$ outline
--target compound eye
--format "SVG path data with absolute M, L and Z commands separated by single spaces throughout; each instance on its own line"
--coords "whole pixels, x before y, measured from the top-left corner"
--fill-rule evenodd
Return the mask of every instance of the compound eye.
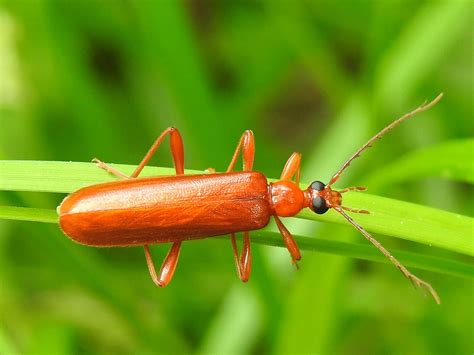
M 312 200 L 313 205 L 313 209 L 315 213 L 319 214 L 323 214 L 328 211 L 329 208 L 327 207 L 326 202 L 323 198 L 318 196 L 318 197 L 313 198 L 313 202 Z
M 320 181 L 316 181 L 314 182 L 310 185 L 311 189 L 312 189 L 316 191 L 320 191 L 324 190 L 324 189 L 326 185 Z

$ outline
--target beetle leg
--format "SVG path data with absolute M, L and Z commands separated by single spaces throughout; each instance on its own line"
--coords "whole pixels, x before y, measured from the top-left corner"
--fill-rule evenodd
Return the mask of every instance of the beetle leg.
M 290 181 L 294 176 L 294 183 L 299 186 L 301 154 L 297 152 L 294 152 L 287 161 L 283 169 L 280 179 L 284 181 Z M 282 236 L 286 246 L 292 258 L 293 262 L 298 269 L 297 261 L 301 259 L 301 254 L 296 242 L 291 234 L 278 217 L 275 214 L 275 220 L 279 230 Z
M 252 171 L 254 161 L 255 149 L 255 145 L 253 132 L 250 130 L 246 130 L 241 137 L 226 172 L 232 171 L 235 165 L 239 155 L 242 151 L 243 169 L 245 171 Z M 235 233 L 231 233 L 231 240 L 234 256 L 234 258 L 239 278 L 244 282 L 248 281 L 250 276 L 252 259 L 250 245 L 250 235 L 248 231 L 245 231 L 243 237 L 243 243 L 241 256 L 239 258 L 235 235 Z
M 100 168 L 106 170 L 107 172 L 112 174 L 120 178 L 127 179 L 129 178 L 129 176 L 110 166 L 96 158 L 95 158 L 91 161 L 94 163 Z
M 135 170 L 130 177 L 135 179 L 140 174 L 143 169 L 152 157 L 168 133 L 170 137 L 170 146 L 177 176 L 184 174 L 184 152 L 183 141 L 181 136 L 177 128 L 173 127 L 169 127 L 164 131 L 161 134 L 155 141 L 138 166 Z
M 301 153 L 295 152 L 290 157 L 287 161 L 283 169 L 280 179 L 286 181 L 290 181 L 294 175 L 295 178 L 295 184 L 298 185 L 299 183 L 300 175 L 300 171 Z
M 291 234 L 281 221 L 275 214 L 274 217 L 279 230 L 283 238 L 285 244 L 292 258 L 293 263 L 298 267 L 297 263 L 301 258 L 301 254 L 296 242 Z
M 168 133 L 170 137 L 170 147 L 176 172 L 177 175 L 184 175 L 184 150 L 182 138 L 177 128 L 173 127 L 169 127 L 164 131 L 162 132 L 152 145 L 138 166 L 129 178 L 136 178 L 140 173 L 155 153 Z M 158 276 L 150 253 L 148 245 L 144 245 L 145 254 L 148 267 L 153 282 L 160 287 L 166 286 L 172 279 L 179 257 L 181 241 L 177 242 L 174 242 L 164 261 L 163 262 Z
M 237 146 L 231 161 L 226 171 L 227 172 L 232 171 L 240 153 L 242 150 L 243 168 L 244 171 L 251 171 L 253 167 L 254 157 L 255 153 L 255 149 L 254 136 L 252 130 L 246 130 L 241 137 L 239 142 Z
M 247 231 L 243 233 L 243 241 L 242 252 L 239 258 L 238 251 L 236 242 L 235 233 L 231 233 L 231 240 L 233 251 L 235 263 L 239 278 L 244 282 L 247 282 L 250 276 L 252 259 L 251 253 L 250 242 L 250 233 Z
M 177 128 L 173 127 L 169 127 L 164 131 L 161 134 L 155 141 L 138 166 L 133 173 L 129 176 L 106 164 L 96 158 L 92 160 L 98 167 L 103 169 L 112 174 L 122 178 L 136 178 L 138 176 L 157 150 L 161 143 L 168 134 L 170 135 L 170 146 L 173 158 L 176 174 L 180 175 L 184 174 L 184 150 L 182 138 Z
M 175 271 L 179 257 L 181 241 L 177 242 L 174 242 L 165 259 L 162 264 L 159 275 L 157 275 L 156 271 L 148 245 L 145 245 L 144 247 L 146 259 L 150 275 L 153 281 L 157 286 L 162 287 L 166 286 L 171 280 Z

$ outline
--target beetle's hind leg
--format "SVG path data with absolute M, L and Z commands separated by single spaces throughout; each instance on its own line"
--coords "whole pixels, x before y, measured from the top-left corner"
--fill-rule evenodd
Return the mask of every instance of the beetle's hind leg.
M 163 131 L 160 135 L 155 141 L 150 148 L 138 166 L 132 174 L 131 177 L 134 178 L 138 177 L 138 176 L 149 161 L 153 156 L 166 136 L 169 135 L 170 137 L 170 147 L 177 176 L 184 174 L 184 150 L 183 141 L 178 129 L 174 127 L 170 127 Z
M 95 158 L 91 161 L 94 163 L 100 168 L 103 169 L 109 173 L 114 175 L 120 178 L 124 179 L 128 179 L 130 177 L 129 176 L 112 167 L 96 158 Z
M 114 175 L 124 179 L 137 178 L 143 169 L 155 153 L 166 136 L 170 135 L 170 148 L 172 155 L 175 169 L 178 176 L 184 174 L 184 150 L 182 138 L 178 130 L 174 127 L 169 127 L 159 135 L 143 158 L 141 162 L 129 177 L 125 174 L 95 158 L 93 162 L 99 167 Z M 158 276 L 155 268 L 148 245 L 144 245 L 144 250 L 149 271 L 152 279 L 155 284 L 161 287 L 166 286 L 172 279 L 179 257 L 181 242 L 174 242 L 162 265 Z
M 91 161 L 99 167 L 120 178 L 126 179 L 138 177 L 142 170 L 153 156 L 166 136 L 170 135 L 170 148 L 173 158 L 176 174 L 180 175 L 184 174 L 184 147 L 182 138 L 177 128 L 173 127 L 170 127 L 163 131 L 155 141 L 133 173 L 129 176 L 110 166 L 96 158 Z
M 148 268 L 152 279 L 155 284 L 160 287 L 163 287 L 169 284 L 173 276 L 178 262 L 180 251 L 181 241 L 177 242 L 174 242 L 162 264 L 159 274 L 157 274 L 148 245 L 144 245 L 145 254 Z
M 233 251 L 235 263 L 237 271 L 239 277 L 243 282 L 247 282 L 250 276 L 252 259 L 251 253 L 250 242 L 250 235 L 248 231 L 243 232 L 243 241 L 242 252 L 239 258 L 235 234 L 236 233 L 231 233 L 231 240 Z

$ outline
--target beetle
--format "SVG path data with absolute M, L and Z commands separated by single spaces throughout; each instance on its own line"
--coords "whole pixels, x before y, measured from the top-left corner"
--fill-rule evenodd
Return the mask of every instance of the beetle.
M 128 176 L 97 159 L 93 160 L 98 166 L 122 180 L 98 184 L 82 188 L 66 197 L 58 208 L 60 226 L 63 232 L 73 240 L 84 245 L 100 247 L 129 246 L 143 246 L 150 275 L 154 283 L 161 287 L 166 286 L 171 280 L 175 271 L 183 241 L 229 234 L 238 276 L 244 282 L 249 279 L 252 260 L 250 244 L 250 231 L 264 228 L 273 216 L 294 264 L 302 258 L 296 242 L 279 217 L 292 217 L 304 208 L 309 208 L 317 214 L 324 214 L 330 209 L 337 211 L 369 241 L 383 253 L 414 285 L 428 290 L 439 304 L 439 297 L 431 285 L 416 276 L 407 269 L 369 233 L 345 212 L 366 213 L 370 212 L 342 206 L 342 194 L 348 191 L 363 191 L 364 187 L 349 187 L 338 191 L 332 188 L 346 168 L 364 151 L 394 127 L 418 113 L 426 110 L 436 104 L 441 98 L 441 93 L 432 102 L 424 104 L 394 121 L 374 136 L 351 156 L 332 177 L 327 184 L 315 180 L 305 191 L 299 188 L 301 153 L 293 153 L 284 167 L 279 181 L 269 183 L 262 173 L 253 171 L 255 145 L 252 130 L 245 131 L 239 141 L 226 172 L 195 175 L 184 175 L 184 154 L 183 141 L 177 128 L 169 127 L 158 137 L 133 173 Z M 138 178 L 141 172 L 155 153 L 165 137 L 169 136 L 176 176 Z M 149 249 L 149 244 L 173 243 L 157 274 Z M 239 256 L 236 240 L 236 232 L 243 232 L 242 250 Z M 233 172 L 234 165 L 242 154 L 243 172 Z

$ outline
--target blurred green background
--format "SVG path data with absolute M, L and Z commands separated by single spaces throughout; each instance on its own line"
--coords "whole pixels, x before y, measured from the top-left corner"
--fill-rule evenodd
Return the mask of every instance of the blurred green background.
M 276 178 L 292 151 L 303 152 L 302 181 L 327 180 L 344 159 L 387 123 L 443 91 L 444 100 L 434 109 L 398 128 L 352 166 L 343 183 L 365 184 L 377 168 L 417 149 L 448 140 L 473 136 L 473 6 L 471 1 L 224 1 L 0 0 L 0 159 L 88 161 L 95 156 L 107 162 L 137 164 L 156 136 L 168 126 L 177 125 L 184 136 L 187 168 L 225 170 L 242 130 L 253 129 L 257 145 L 255 169 Z M 440 306 L 418 294 L 392 266 L 352 260 L 341 256 L 304 252 L 299 273 L 291 266 L 286 250 L 253 244 L 254 266 L 250 282 L 244 285 L 237 279 L 229 241 L 210 239 L 184 244 L 175 278 L 167 288 L 157 289 L 150 280 L 141 248 L 95 249 L 77 245 L 65 237 L 56 225 L 1 220 L 0 225 L 0 354 L 150 353 L 245 354 L 464 354 L 473 352 L 473 281 L 426 272 L 416 272 L 436 286 L 444 303 Z M 372 188 L 370 192 L 472 216 L 472 186 L 428 176 L 415 181 Z M 322 235 L 340 240 L 365 241 L 345 226 L 286 221 L 290 230 Z M 54 208 L 65 195 L 1 192 L 0 204 Z M 377 235 L 386 246 L 416 251 L 427 247 Z M 151 164 L 170 167 L 171 161 L 167 149 L 161 149 Z M 157 264 L 165 256 L 168 246 L 152 247 Z

